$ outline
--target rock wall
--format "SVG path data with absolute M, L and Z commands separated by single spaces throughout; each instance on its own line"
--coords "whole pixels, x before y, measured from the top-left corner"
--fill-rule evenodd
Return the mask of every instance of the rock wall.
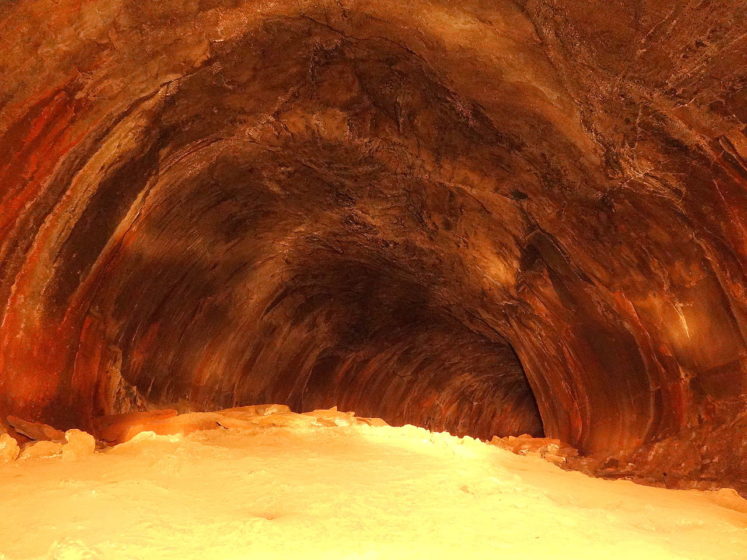
M 334 405 L 370 416 L 485 437 L 528 433 L 561 439 L 595 458 L 613 457 L 598 468 L 638 473 L 655 480 L 747 485 L 747 405 L 745 257 L 747 10 L 742 2 L 584 2 L 572 0 L 466 2 L 362 0 L 253 2 L 236 0 L 158 1 L 22 0 L 5 4 L 0 19 L 0 411 L 60 426 L 89 428 L 94 417 L 158 404 L 210 409 L 262 402 L 283 402 L 300 411 Z

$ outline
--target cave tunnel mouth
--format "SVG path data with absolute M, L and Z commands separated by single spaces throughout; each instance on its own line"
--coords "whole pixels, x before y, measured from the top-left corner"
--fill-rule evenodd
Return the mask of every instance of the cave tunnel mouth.
M 342 370 L 353 377 L 362 369 L 372 367 L 376 377 L 397 376 L 411 380 L 423 375 L 434 389 L 451 392 L 459 407 L 450 402 L 442 411 L 443 417 L 428 415 L 418 417 L 421 427 L 489 439 L 494 435 L 517 435 L 526 431 L 535 436 L 545 435 L 533 391 L 518 356 L 508 340 L 495 332 L 477 332 L 449 310 L 437 306 L 432 288 L 418 283 L 417 279 L 391 263 L 372 265 L 364 261 L 352 261 L 342 258 L 337 263 L 325 265 L 325 273 L 331 275 L 321 286 L 335 285 L 330 307 L 338 306 L 346 316 L 335 328 L 333 337 L 337 344 L 327 348 L 320 354 L 306 377 L 305 388 L 316 387 L 341 397 L 334 404 L 349 402 L 349 396 L 334 386 L 344 383 L 345 377 L 329 378 L 332 371 L 352 358 L 352 368 Z M 523 415 L 536 418 L 536 422 L 525 421 L 523 431 L 512 418 L 504 418 L 504 424 L 490 424 L 482 410 L 492 411 L 486 402 L 492 397 L 505 400 L 506 408 L 519 407 L 511 401 L 515 396 Z M 398 415 L 389 410 L 363 402 L 362 414 L 380 416 L 402 423 L 411 418 L 408 414 Z M 329 401 L 300 394 L 295 405 L 304 410 L 331 405 Z M 398 344 L 402 346 L 393 360 L 385 360 L 382 367 L 373 367 L 379 354 Z M 424 355 L 423 348 L 431 348 L 435 356 Z M 346 286 L 333 283 L 343 277 Z M 402 398 L 409 407 L 418 405 Z M 460 379 L 459 386 L 453 387 L 454 379 Z M 464 411 L 471 408 L 471 413 L 464 415 Z
M 278 313 L 278 295 L 259 294 L 262 304 L 247 304 L 240 285 L 253 282 L 251 268 L 270 278 L 285 275 L 294 266 L 325 274 L 303 251 L 321 256 L 322 262 L 340 262 L 352 252 L 372 271 L 378 266 L 401 272 L 402 262 L 411 261 L 409 293 L 446 291 L 457 295 L 443 306 L 459 306 L 458 274 L 464 274 L 457 244 L 470 214 L 487 221 L 485 208 L 462 188 L 429 176 L 433 173 L 415 174 L 404 188 L 399 182 L 406 171 L 396 168 L 398 156 L 412 169 L 425 162 L 406 143 L 416 137 L 438 162 L 452 145 L 488 143 L 489 149 L 467 164 L 476 169 L 484 157 L 506 158 L 506 139 L 475 112 L 467 121 L 461 112 L 468 103 L 457 102 L 422 68 L 408 76 L 387 65 L 381 78 L 378 56 L 357 74 L 368 85 L 357 94 L 378 124 L 361 133 L 361 142 L 349 142 L 341 131 L 302 128 L 313 123 L 320 104 L 343 108 L 349 101 L 318 99 L 323 83 L 303 84 L 309 91 L 285 108 L 294 131 L 268 141 L 243 138 L 241 119 L 228 118 L 245 110 L 230 106 L 232 81 L 216 80 L 206 70 L 186 79 L 169 97 L 152 122 L 157 132 L 148 135 L 146 155 L 122 166 L 102 188 L 116 197 L 125 183 L 150 192 L 128 246 L 118 258 L 130 284 L 97 289 L 100 306 L 124 326 L 114 344 L 123 347 L 123 379 L 150 399 L 161 401 L 191 400 L 201 407 L 231 406 L 246 402 L 316 403 L 318 408 L 343 404 L 298 394 L 306 385 L 282 370 L 287 392 L 271 384 L 253 383 L 223 372 L 231 382 L 220 382 L 203 348 L 213 348 L 216 356 L 228 351 L 245 379 L 270 368 L 266 351 L 214 342 L 216 321 L 251 329 L 252 316 L 270 324 L 256 335 L 270 344 L 290 326 L 296 345 L 304 349 L 315 319 L 302 318 L 307 301 L 288 311 L 288 321 L 272 321 Z M 415 413 L 418 404 L 397 395 L 407 412 L 384 411 L 385 419 L 442 428 L 489 439 L 493 435 L 543 434 L 544 430 L 531 385 L 513 347 L 491 327 L 476 329 L 453 315 L 446 322 L 463 332 L 460 343 L 473 350 L 496 370 L 476 362 L 469 367 L 478 374 L 461 373 L 466 388 L 461 393 L 431 372 L 448 397 L 433 396 L 419 405 L 443 411 Z M 320 348 L 357 376 L 368 376 L 378 360 L 357 349 L 356 363 L 346 363 L 345 348 L 370 327 L 360 323 L 343 330 L 340 318 L 333 337 L 339 349 Z M 504 428 L 491 427 L 490 410 L 501 416 L 497 406 L 471 412 L 482 427 L 473 430 L 462 408 L 486 402 L 492 386 L 506 408 L 524 410 Z M 306 369 L 319 378 L 323 365 L 315 366 L 314 352 L 288 348 L 280 369 Z M 410 98 L 407 118 L 383 101 L 394 95 L 371 76 L 399 83 L 403 92 L 426 92 Z M 453 131 L 444 136 L 424 138 L 416 114 L 429 111 L 423 101 L 429 99 L 440 129 Z M 190 324 L 183 339 L 164 333 L 158 314 Z M 390 310 L 397 316 L 413 305 L 417 309 L 434 307 L 426 299 L 413 298 Z M 421 345 L 449 339 L 447 333 L 425 330 Z M 212 115 L 193 126 L 179 112 Z M 385 147 L 371 153 L 367 136 L 385 140 Z M 80 239 L 91 238 L 85 220 L 74 234 Z M 413 65 L 412 56 L 395 48 L 396 59 Z M 335 55 L 329 59 L 348 66 L 357 60 Z M 438 266 L 460 271 L 450 282 Z M 219 327 L 217 338 L 236 339 L 237 335 Z M 294 247 L 291 265 L 278 247 Z M 252 312 L 236 318 L 235 308 L 252 305 Z M 353 123 L 360 121 L 359 107 L 348 114 Z M 324 324 L 323 311 L 316 311 L 316 322 Z M 509 372 L 508 380 L 499 379 L 502 367 Z M 308 300 L 324 299 L 324 294 L 312 293 Z M 379 416 L 376 408 L 357 413 Z M 153 282 L 151 270 L 166 278 Z M 436 365 L 426 359 L 423 366 L 432 371 Z M 363 317 L 371 312 L 350 305 Z M 263 259 L 247 260 L 247 254 L 263 255 Z M 175 348 L 184 348 L 185 357 L 176 356 Z M 337 280 L 327 279 L 332 294 Z M 204 88 L 210 94 L 204 99 L 197 93 Z M 159 302 L 155 309 L 143 296 Z M 392 330 L 392 325 L 382 325 L 377 331 Z M 456 398 L 462 407 L 443 401 Z M 377 339 L 383 352 L 388 343 Z M 484 349 L 494 347 L 496 357 Z M 140 312 L 139 320 L 127 317 Z M 214 137 L 222 129 L 226 137 Z
M 315 268 L 300 261 L 300 276 L 288 275 L 288 283 L 277 285 L 253 314 L 239 317 L 240 325 L 256 324 L 260 327 L 232 346 L 213 351 L 231 365 L 201 377 L 197 365 L 210 358 L 213 332 L 222 332 L 221 339 L 231 337 L 230 298 L 223 300 L 218 307 L 201 311 L 205 323 L 195 331 L 196 339 L 187 330 L 175 338 L 151 338 L 158 316 L 146 309 L 147 320 L 130 316 L 133 326 L 122 331 L 124 350 L 121 375 L 125 390 L 139 398 L 131 406 L 170 407 L 186 410 L 208 410 L 273 402 L 301 411 L 337 406 L 363 416 L 380 417 L 395 425 L 412 424 L 433 430 L 488 439 L 495 435 L 545 435 L 533 390 L 514 348 L 504 337 L 477 332 L 432 302 L 427 288 L 397 267 L 385 267 L 386 260 L 367 262 L 324 249 L 308 253 L 315 258 L 327 254 Z M 193 313 L 177 310 L 186 303 L 178 286 L 158 305 L 158 313 L 189 318 Z M 154 353 L 151 357 L 141 343 L 148 338 Z M 137 296 L 129 301 L 129 309 L 140 309 Z M 202 300 L 210 300 L 216 294 L 201 293 Z M 188 284 L 190 276 L 179 276 Z M 168 331 L 179 331 L 177 324 Z
M 308 235 L 291 255 L 272 252 L 252 263 L 235 254 L 225 261 L 207 259 L 204 252 L 184 252 L 178 257 L 131 248 L 136 266 L 122 265 L 132 282 L 101 293 L 118 303 L 111 314 L 126 326 L 118 343 L 125 347 L 125 366 L 133 366 L 132 356 L 139 356 L 141 371 L 157 371 L 166 385 L 160 388 L 158 379 L 135 376 L 132 382 L 147 400 L 162 401 L 164 396 L 179 397 L 179 390 L 173 384 L 185 380 L 181 390 L 202 409 L 277 402 L 297 410 L 341 406 L 369 416 L 381 416 L 392 423 L 413 423 L 428 428 L 488 439 L 494 435 L 544 434 L 535 396 L 523 367 L 511 343 L 493 329 L 479 331 L 456 315 L 475 316 L 474 311 L 455 313 L 437 302 L 436 294 L 448 288 L 437 271 L 416 267 L 413 271 L 392 260 L 367 234 L 366 226 L 344 217 L 343 222 L 353 228 L 352 238 Z M 197 385 L 218 384 L 217 397 L 195 389 L 193 373 L 200 348 L 211 347 L 215 330 L 230 338 L 232 333 L 221 327 L 235 322 L 240 330 L 253 322 L 267 326 L 256 331 L 257 349 L 227 348 L 243 377 L 250 378 L 266 368 L 263 346 L 272 346 L 290 327 L 293 344 L 283 346 L 289 357 L 282 359 L 281 378 L 267 386 L 252 386 L 224 370 L 223 375 L 236 380 L 227 387 L 212 376 Z M 416 412 L 417 405 L 400 392 L 392 402 L 404 404 L 405 412 L 373 406 L 340 390 L 346 381 L 325 368 L 333 361 L 354 377 L 362 376 L 375 386 L 372 370 L 385 377 L 395 375 L 397 367 L 426 368 L 437 389 L 445 390 L 461 407 L 433 396 L 425 402 L 442 412 Z M 244 305 L 243 282 L 251 283 L 253 267 L 279 277 L 250 314 L 237 316 L 232 311 Z M 197 327 L 192 338 L 167 338 L 160 348 L 140 344 L 154 333 L 159 340 L 159 315 L 184 318 Z M 506 407 L 521 407 L 524 423 L 513 420 L 507 426 L 495 425 L 474 402 L 486 403 L 492 395 L 502 398 Z M 437 347 L 445 371 L 464 378 L 464 391 L 450 385 L 450 380 L 437 372 L 436 359 L 418 360 L 418 347 Z M 192 224 L 198 231 L 197 239 L 210 250 L 213 235 L 222 243 L 223 229 Z M 296 352 L 295 346 L 306 348 L 305 339 L 318 340 L 320 324 L 333 342 L 318 345 L 317 358 L 308 359 L 315 351 Z M 382 353 L 413 336 L 413 344 L 401 348 L 388 364 L 379 365 L 374 349 Z M 147 367 L 149 351 L 162 355 L 165 347 L 166 355 L 156 363 L 176 364 L 173 368 Z M 172 283 L 140 281 L 154 270 Z M 454 336 L 466 356 L 454 356 L 447 341 Z M 172 240 L 181 238 L 161 228 L 167 249 Z M 462 364 L 476 372 L 473 377 L 457 371 Z M 148 245 L 154 230 L 148 226 L 142 242 Z M 149 300 L 148 293 L 157 293 L 155 309 Z M 185 363 L 177 358 L 185 354 L 193 354 Z M 318 392 L 310 397 L 304 393 L 310 387 Z M 330 377 L 325 390 L 319 378 Z M 192 214 L 189 205 L 182 207 L 187 216 Z M 131 320 L 135 311 L 142 315 Z M 195 302 L 194 309 L 184 309 Z
M 473 172 L 491 161 L 500 177 L 510 174 L 512 151 L 523 149 L 488 120 L 475 104 L 442 86 L 430 68 L 401 47 L 375 39 L 360 42 L 323 29 L 324 41 L 315 42 L 321 26 L 296 21 L 288 28 L 287 47 L 302 62 L 300 69 L 285 61 L 287 76 L 272 66 L 283 50 L 274 45 L 256 73 L 271 76 L 266 98 L 284 89 L 288 80 L 299 78 L 303 87 L 281 115 L 295 129 L 262 145 L 271 125 L 246 142 L 247 116 L 258 108 L 239 105 L 234 90 L 248 80 L 240 53 L 246 40 L 221 47 L 226 63 L 217 77 L 213 63 L 182 79 L 146 108 L 133 107 L 133 114 L 148 120 L 148 130 L 139 133 L 139 146 L 114 163 L 56 258 L 64 264 L 50 281 L 48 315 L 63 315 L 73 299 L 94 298 L 89 312 L 121 326 L 102 336 L 121 351 L 121 380 L 147 397 L 173 402 L 183 394 L 201 406 L 235 404 L 237 386 L 254 402 L 298 402 L 296 381 L 287 377 L 290 394 L 271 386 L 254 386 L 228 375 L 229 382 L 219 383 L 202 348 L 217 348 L 210 338 L 232 338 L 225 330 L 217 334 L 208 326 L 237 319 L 239 331 L 266 311 L 261 305 L 244 317 L 233 317 L 234 302 L 219 292 L 227 282 L 239 284 L 247 276 L 243 240 L 253 230 L 260 250 L 277 243 L 322 246 L 334 252 L 356 243 L 375 253 L 394 252 L 393 260 L 412 259 L 423 274 L 414 285 L 457 294 L 443 306 L 459 306 L 460 294 L 430 264 L 447 255 L 447 266 L 459 268 L 456 242 L 446 238 L 462 235 L 466 214 L 487 221 L 485 206 L 463 187 L 452 187 L 447 178 L 458 160 Z M 460 403 L 488 402 L 491 392 L 506 398 L 505 408 L 520 407 L 522 420 L 503 433 L 544 433 L 533 390 L 517 354 L 507 339 L 466 324 L 463 318 L 454 316 L 445 322 L 460 329 L 460 344 L 473 350 L 494 368 L 475 363 L 479 376 L 454 371 L 466 388 L 462 393 L 432 372 L 447 397 L 432 395 L 423 402 L 403 405 L 409 414 L 425 404 L 440 412 L 424 413 L 412 423 L 444 428 L 442 418 L 454 418 L 447 428 L 489 439 L 491 410 L 500 413 L 499 405 L 475 411 L 482 428 L 473 431 Z M 95 270 L 105 249 L 92 239 L 104 243 L 102 216 L 117 224 L 137 206 L 140 194 L 146 191 L 142 221 L 130 229 L 134 236 L 121 245 L 110 266 L 130 283 L 108 278 L 109 266 Z M 243 216 L 221 219 L 211 208 L 231 203 L 230 188 L 220 192 L 223 201 L 199 193 L 205 185 L 213 188 L 228 179 L 237 192 L 245 191 L 242 181 L 250 181 L 260 200 Z M 320 110 L 338 110 L 348 115 L 350 130 L 311 130 L 307 126 Z M 162 191 L 173 189 L 172 182 L 184 191 L 174 213 L 149 216 Z M 233 342 L 230 351 L 248 375 L 268 358 L 263 351 L 243 350 Z M 355 81 L 354 97 L 327 96 L 326 85 L 337 76 L 335 68 Z M 178 213 L 194 208 L 197 202 L 207 208 L 212 222 L 197 223 L 198 232 L 172 228 L 191 223 Z M 167 333 L 162 320 L 170 305 L 177 322 L 190 323 L 193 334 Z M 290 232 L 313 219 L 324 225 L 321 232 L 290 238 Z M 375 359 L 364 355 L 358 364 L 348 366 L 357 376 L 370 375 Z M 276 219 L 282 222 L 284 235 L 263 237 L 262 223 Z M 307 365 L 302 353 L 289 350 L 284 366 L 315 367 L 313 359 Z M 424 329 L 422 345 L 434 340 L 447 347 L 448 333 Z M 100 284 L 91 295 L 80 289 L 80 279 L 88 274 Z M 224 262 L 209 255 L 215 248 L 238 247 Z M 422 165 L 424 177 L 417 172 L 405 191 L 397 181 Z M 261 334 L 267 340 L 283 329 L 282 321 Z M 256 49 L 267 48 L 261 35 L 246 43 Z M 507 235 L 499 226 L 484 233 L 485 237 Z M 195 313 L 206 324 L 203 332 L 190 321 Z M 435 249 L 444 238 L 451 245 L 441 256 Z M 439 180 L 427 166 L 443 167 L 444 178 Z M 202 389 L 215 381 L 216 401 Z M 273 174 L 295 184 L 291 189 L 272 179 Z M 508 382 L 499 381 L 502 366 L 510 370 Z M 308 199 L 306 206 L 289 204 L 291 198 Z M 391 199 L 398 208 L 396 217 L 388 214 Z M 165 379 L 164 389 L 154 388 L 155 378 Z M 350 131 L 360 142 L 348 142 L 345 136 Z M 309 324 L 301 324 L 299 332 L 313 332 Z M 259 267 L 270 274 L 280 273 L 271 266 Z M 377 232 L 388 227 L 394 232 L 384 237 Z M 382 142 L 372 151 L 370 139 Z M 197 369 L 199 378 L 185 382 Z M 436 369 L 433 358 L 424 367 Z M 157 304 L 143 300 L 148 293 Z M 325 174 L 325 161 L 334 172 Z M 185 367 L 189 375 L 174 373 Z M 456 160 L 446 164 L 450 152 Z M 249 207 L 245 197 L 238 205 Z M 362 165 L 349 164 L 358 157 Z

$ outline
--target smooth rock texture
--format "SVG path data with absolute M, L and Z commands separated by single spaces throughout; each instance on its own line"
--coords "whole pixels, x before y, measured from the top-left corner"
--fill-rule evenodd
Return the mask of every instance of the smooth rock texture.
M 424 1 L 340 0 L 242 1 L 22 0 L 4 3 L 0 18 L 0 414 L 93 431 L 94 418 L 157 407 L 209 410 L 265 402 L 281 402 L 298 411 L 335 406 L 396 424 L 407 423 L 485 438 L 524 434 L 560 439 L 587 456 L 591 471 L 673 485 L 725 485 L 747 490 L 747 296 L 745 278 L 747 13 L 744 2 L 586 2 L 571 0 Z

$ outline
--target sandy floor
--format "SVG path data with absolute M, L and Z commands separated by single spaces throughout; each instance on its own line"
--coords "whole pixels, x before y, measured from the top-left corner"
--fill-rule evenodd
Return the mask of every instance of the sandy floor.
M 356 425 L 341 427 L 264 428 L 252 431 L 214 430 L 183 436 L 157 436 L 148 432 L 106 452 L 73 461 L 56 458 L 23 460 L 0 467 L 0 558 L 12 560 L 29 558 L 80 559 L 401 559 L 471 558 L 574 559 L 747 559 L 747 503 L 728 490 L 715 493 L 673 491 L 592 479 L 562 470 L 538 458 L 522 457 L 468 438 L 464 440 L 411 427 L 397 428 Z

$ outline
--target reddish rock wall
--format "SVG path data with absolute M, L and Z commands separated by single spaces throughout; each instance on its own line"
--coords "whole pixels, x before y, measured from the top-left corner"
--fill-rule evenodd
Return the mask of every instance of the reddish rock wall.
M 302 410 L 336 405 L 367 415 L 481 436 L 545 432 L 607 462 L 599 469 L 627 469 L 655 480 L 707 480 L 744 487 L 747 475 L 745 313 L 746 68 L 745 7 L 740 3 L 588 2 L 286 1 L 20 1 L 7 5 L 0 16 L 0 304 L 0 411 L 65 427 L 89 427 L 93 417 L 153 404 L 211 409 L 260 402 L 283 402 Z

